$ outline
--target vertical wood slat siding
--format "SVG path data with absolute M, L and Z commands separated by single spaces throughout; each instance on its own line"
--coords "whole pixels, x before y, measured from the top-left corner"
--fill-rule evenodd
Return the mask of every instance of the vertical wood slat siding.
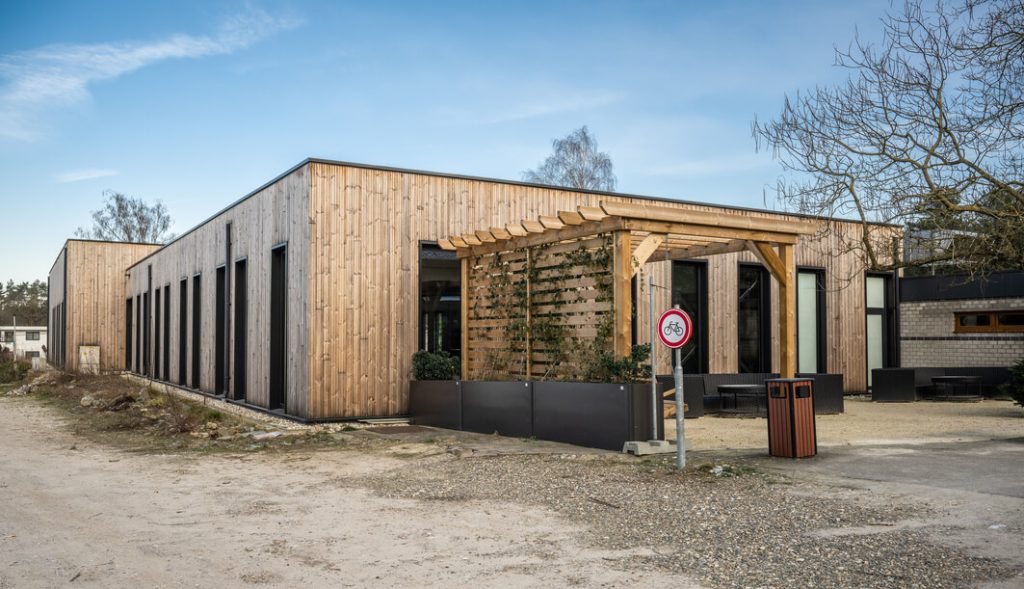
M 268 405 L 269 382 L 270 266 L 272 245 L 288 242 L 287 327 L 287 413 L 299 416 L 307 416 L 308 321 L 307 299 L 309 252 L 309 185 L 307 166 L 303 166 L 215 217 L 128 270 L 128 291 L 133 294 L 146 290 L 146 268 L 152 264 L 154 289 L 170 284 L 174 303 L 170 309 L 170 380 L 177 382 L 180 360 L 180 346 L 186 346 L 186 383 L 192 383 L 191 359 L 193 275 L 201 273 L 200 390 L 215 392 L 216 267 L 244 257 L 248 260 L 246 375 L 246 402 L 261 406 Z M 187 277 L 187 334 L 180 333 L 179 283 Z M 226 260 L 225 225 L 230 222 L 232 226 L 232 260 Z M 227 294 L 229 313 L 234 314 L 235 282 L 232 278 Z M 226 368 L 233 380 L 234 363 L 230 361 Z
M 64 265 L 61 257 L 51 270 L 50 286 L 55 291 L 50 297 L 51 310 L 61 303 L 65 303 L 66 323 L 66 370 L 78 370 L 78 346 L 83 345 L 100 345 L 100 370 L 125 370 L 125 303 L 127 296 L 125 288 L 125 268 L 160 247 L 155 245 L 77 240 L 68 240 L 61 255 L 67 262 L 67 284 L 64 284 Z
M 315 162 L 309 164 L 310 204 L 308 372 L 310 397 L 309 418 L 393 415 L 407 413 L 412 354 L 418 349 L 419 243 L 457 234 L 607 201 L 630 202 L 629 198 L 483 181 Z M 809 236 L 796 246 L 796 265 L 825 267 L 828 295 L 828 370 L 844 373 L 847 391 L 866 390 L 863 268 L 856 253 L 840 253 L 840 238 Z M 737 317 L 738 262 L 756 262 L 747 252 L 708 257 L 709 369 L 715 373 L 737 370 Z M 645 289 L 637 301 L 638 342 L 650 339 Z M 647 265 L 659 284 L 670 286 L 670 262 Z M 850 223 L 835 223 L 843 239 L 854 240 L 860 226 Z M 668 202 L 659 204 L 687 210 L 717 211 L 717 207 Z M 772 326 L 778 326 L 778 287 L 772 283 Z M 766 218 L 788 218 L 779 213 L 740 211 L 741 215 Z M 779 349 L 776 327 L 772 339 L 773 366 L 778 369 Z M 656 292 L 659 308 L 668 308 L 669 291 Z M 659 372 L 668 371 L 668 355 L 662 353 Z

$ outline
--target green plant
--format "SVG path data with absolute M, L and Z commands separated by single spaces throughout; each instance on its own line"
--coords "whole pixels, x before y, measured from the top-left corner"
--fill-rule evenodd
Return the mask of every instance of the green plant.
M 623 358 L 616 358 L 606 350 L 597 351 L 593 361 L 587 366 L 588 370 L 584 375 L 585 380 L 592 382 L 629 383 L 645 382 L 651 378 L 651 366 L 648 362 L 650 355 L 650 344 L 632 345 L 630 356 Z
M 1017 405 L 1024 407 L 1024 358 L 1023 358 L 1010 367 L 1010 380 L 1003 386 Z
M 422 350 L 415 353 L 413 357 L 413 379 L 422 381 L 441 380 L 455 380 L 460 378 L 460 370 L 459 359 L 444 351 L 438 352 L 431 352 Z
M 10 383 L 20 381 L 26 376 L 32 366 L 27 362 L 10 359 L 4 359 L 0 361 L 0 383 Z

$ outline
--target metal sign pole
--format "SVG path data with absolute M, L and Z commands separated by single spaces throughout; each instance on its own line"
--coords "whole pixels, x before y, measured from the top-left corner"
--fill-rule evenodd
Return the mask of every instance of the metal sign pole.
M 659 439 L 658 434 L 658 402 L 656 370 L 656 340 L 657 342 L 654 298 L 654 288 L 653 275 L 648 273 L 649 303 L 650 327 L 650 351 L 651 373 L 652 429 L 651 441 Z
M 676 466 L 677 470 L 681 471 L 685 469 L 685 446 L 684 423 L 684 413 L 685 405 L 683 397 L 683 372 L 681 356 L 681 346 L 674 349 L 675 363 L 673 372 L 675 384 L 676 428 Z M 674 306 L 678 310 L 681 307 L 678 304 Z

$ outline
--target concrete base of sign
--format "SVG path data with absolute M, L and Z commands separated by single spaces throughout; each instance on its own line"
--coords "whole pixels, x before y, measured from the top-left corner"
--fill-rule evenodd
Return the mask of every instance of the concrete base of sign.
M 629 453 L 638 456 L 657 454 L 667 454 L 676 452 L 676 442 L 660 440 L 651 440 L 649 441 L 629 441 L 624 444 L 623 449 L 623 453 Z

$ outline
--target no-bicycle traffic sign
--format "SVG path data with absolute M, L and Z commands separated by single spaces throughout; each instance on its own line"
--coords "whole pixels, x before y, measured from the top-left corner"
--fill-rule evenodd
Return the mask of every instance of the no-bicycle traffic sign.
M 662 314 L 658 324 L 658 334 L 663 344 L 670 348 L 680 348 L 690 341 L 693 333 L 693 323 L 689 315 L 682 310 L 673 308 L 668 310 Z

